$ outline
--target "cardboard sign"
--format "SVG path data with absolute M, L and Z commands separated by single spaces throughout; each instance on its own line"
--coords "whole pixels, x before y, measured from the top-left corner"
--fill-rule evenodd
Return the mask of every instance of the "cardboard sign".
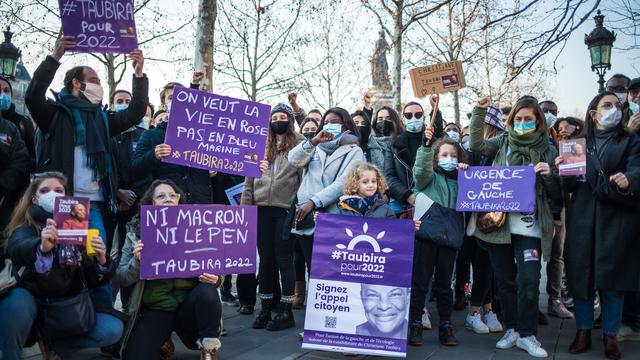
M 142 206 L 140 218 L 141 240 L 145 244 L 141 254 L 140 275 L 141 279 L 186 278 L 196 277 L 204 273 L 208 273 L 217 275 L 255 273 L 256 269 L 257 211 L 256 206 L 194 205 L 179 205 L 175 206 Z
M 138 47 L 134 13 L 135 8 L 132 0 L 59 0 L 59 9 L 64 35 L 75 36 L 76 47 L 71 51 L 91 53 L 128 53 Z
M 170 116 L 166 132 L 165 143 L 172 146 L 172 154 L 162 160 L 164 162 L 237 175 L 259 178 L 263 175 L 259 168 L 259 161 L 264 159 L 270 122 L 271 106 L 250 101 L 232 98 L 177 86 L 174 90 Z
M 304 331 L 303 348 L 341 352 L 386 356 L 405 357 L 406 353 L 414 237 L 414 222 L 409 220 L 369 218 L 324 214 L 318 215 L 313 247 L 313 259 L 309 283 Z
M 456 210 L 468 212 L 494 212 L 492 211 L 530 213 L 535 211 L 536 200 L 535 189 L 536 176 L 533 166 L 480 166 L 472 167 L 458 173 L 458 192 Z
M 413 89 L 414 96 L 419 97 L 424 97 L 431 94 L 437 94 L 449 92 L 461 89 L 466 87 L 465 79 L 461 61 L 456 60 L 412 69 L 409 71 Z
M 559 172 L 560 176 L 567 176 L 586 175 L 587 148 L 586 145 L 586 139 L 580 138 L 581 139 L 561 140 L 559 143 L 559 151 L 564 161 L 559 166 Z
M 72 197 L 56 197 L 54 204 L 54 210 L 53 217 L 57 227 L 58 235 L 57 243 L 61 244 L 82 245 L 86 243 L 88 232 L 89 222 L 90 202 L 90 198 Z

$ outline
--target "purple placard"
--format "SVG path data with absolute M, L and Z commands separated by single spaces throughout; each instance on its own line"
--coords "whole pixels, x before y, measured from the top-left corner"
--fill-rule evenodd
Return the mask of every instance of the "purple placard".
M 529 213 L 534 212 L 536 203 L 535 188 L 536 175 L 532 166 L 497 166 L 487 167 L 482 166 L 478 167 L 470 167 L 465 171 L 458 172 L 458 192 L 456 210 L 468 212 L 525 212 Z
M 415 229 L 413 220 L 368 218 L 323 214 L 318 215 L 313 247 L 313 259 L 308 291 L 303 348 L 376 355 L 406 357 L 406 345 Z
M 64 34 L 75 37 L 76 46 L 72 51 L 91 53 L 128 53 L 137 48 L 138 44 L 135 22 L 133 0 L 59 0 L 60 16 Z
M 58 235 L 57 244 L 85 245 L 87 239 L 89 223 L 90 199 L 81 197 L 55 197 L 53 217 L 56 224 Z
M 206 273 L 217 275 L 255 273 L 256 267 L 257 211 L 256 206 L 194 205 L 179 205 L 175 206 L 142 206 L 140 215 L 141 237 L 144 246 L 141 256 L 140 279 L 185 278 L 194 277 Z
M 167 127 L 165 143 L 172 147 L 171 155 L 163 159 L 164 162 L 231 174 L 259 178 L 263 175 L 259 168 L 259 161 L 264 159 L 270 119 L 271 106 L 250 101 L 232 98 L 177 86 L 174 90 L 170 118 Z

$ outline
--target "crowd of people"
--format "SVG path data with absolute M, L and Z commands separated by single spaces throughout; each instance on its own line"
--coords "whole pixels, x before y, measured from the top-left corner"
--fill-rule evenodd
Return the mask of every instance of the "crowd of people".
M 276 331 L 296 327 L 293 309 L 304 308 L 306 283 L 311 267 L 316 213 L 322 212 L 352 216 L 391 218 L 416 218 L 414 213 L 435 203 L 457 236 L 436 240 L 426 233 L 417 218 L 409 317 L 387 331 L 406 335 L 409 345 L 423 346 L 423 331 L 432 327 L 427 305 L 432 297 L 437 303 L 439 341 L 446 346 L 458 346 L 451 312 L 468 309 L 464 327 L 478 334 L 504 333 L 495 346 L 500 349 L 519 348 L 538 358 L 549 356 L 538 339 L 538 326 L 548 321 L 539 304 L 542 263 L 546 259 L 548 316 L 575 320 L 577 332 L 567 351 L 580 354 L 592 348 L 592 329 L 602 327 L 605 356 L 620 359 L 619 341 L 640 339 L 640 241 L 640 140 L 640 79 L 615 74 L 607 83 L 607 90 L 590 100 L 584 118 L 561 117 L 557 104 L 525 95 L 502 109 L 501 125 L 484 121 L 492 99 L 481 98 L 469 115 L 469 127 L 446 121 L 437 109 L 438 95 L 429 98 L 431 113 L 416 101 L 403 104 L 401 113 L 390 107 L 373 108 L 370 94 L 364 97 L 364 109 L 350 113 L 341 107 L 305 112 L 294 93 L 271 109 L 265 159 L 260 161 L 261 178 L 243 177 L 162 162 L 172 151 L 164 141 L 176 82 L 169 83 L 160 91 L 158 111 L 150 102 L 143 52 L 135 50 L 130 55 L 134 71 L 131 90 L 120 89 L 109 95 L 109 106 L 103 106 L 104 92 L 99 75 L 89 66 L 77 66 L 65 73 L 63 87 L 50 98 L 46 97 L 64 53 L 75 46 L 73 37 L 59 36 L 53 53 L 37 67 L 24 98 L 30 114 L 18 114 L 11 100 L 13 93 L 9 79 L 0 78 L 0 271 L 0 359 L 20 359 L 22 349 L 39 341 L 47 359 L 61 359 L 82 348 L 97 348 L 119 359 L 170 359 L 175 347 L 170 337 L 174 330 L 187 348 L 201 351 L 201 359 L 215 359 L 222 342 L 222 303 L 237 305 L 239 314 L 254 315 L 252 328 Z M 243 183 L 241 205 L 257 205 L 259 274 L 247 274 L 235 275 L 205 274 L 189 279 L 140 280 L 140 260 L 145 248 L 140 240 L 139 205 L 230 204 L 224 190 Z M 458 173 L 472 166 L 532 166 L 536 173 L 534 213 L 464 213 L 455 211 Z M 86 247 L 58 243 L 58 230 L 52 215 L 56 198 L 64 195 L 90 198 L 89 210 L 82 205 L 73 209 L 74 218 L 97 230 Z M 559 176 L 559 140 L 586 138 L 587 175 Z M 190 86 L 197 89 L 204 74 L 195 71 Z M 366 323 L 358 326 L 359 335 L 373 333 Z M 601 308 L 601 318 L 594 319 L 595 307 Z M 113 308 L 117 296 L 123 307 Z

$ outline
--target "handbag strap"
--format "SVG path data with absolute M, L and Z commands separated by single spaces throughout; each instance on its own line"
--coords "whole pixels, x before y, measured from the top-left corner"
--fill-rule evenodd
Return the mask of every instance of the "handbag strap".
M 348 153 L 344 155 L 340 163 L 338 170 L 335 175 L 333 181 L 331 183 L 335 182 L 337 179 L 341 171 L 343 165 L 346 160 Z
M 429 209 L 433 206 L 434 202 L 430 197 L 423 193 L 418 193 L 416 196 L 413 220 L 419 220 L 427 213 Z

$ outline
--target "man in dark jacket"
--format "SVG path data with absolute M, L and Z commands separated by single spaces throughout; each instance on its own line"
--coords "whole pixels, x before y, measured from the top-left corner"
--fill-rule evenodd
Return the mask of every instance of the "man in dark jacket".
M 34 142 L 35 132 L 35 127 L 31 119 L 15 111 L 15 105 L 11 100 L 13 94 L 13 90 L 11 84 L 7 78 L 0 76 L 0 115 L 4 118 L 12 122 L 20 131 L 22 137 L 27 147 L 30 157 L 30 171 L 35 168 L 35 146 Z
M 180 84 L 172 82 L 166 85 L 160 93 L 161 105 L 169 114 L 169 118 L 152 129 L 144 132 L 139 140 L 132 159 L 131 168 L 133 176 L 142 177 L 150 174 L 153 179 L 170 179 L 187 194 L 187 203 L 196 204 L 210 204 L 213 200 L 212 184 L 209 171 L 190 167 L 165 163 L 160 160 L 170 155 L 171 147 L 164 143 L 167 125 L 171 115 L 171 103 L 174 87 Z M 197 88 L 201 77 L 193 76 L 191 88 Z
M 12 123 L 0 116 L 0 233 L 4 230 L 9 221 L 16 202 L 18 201 L 29 179 L 29 154 L 26 146 L 21 137 L 19 129 Z

